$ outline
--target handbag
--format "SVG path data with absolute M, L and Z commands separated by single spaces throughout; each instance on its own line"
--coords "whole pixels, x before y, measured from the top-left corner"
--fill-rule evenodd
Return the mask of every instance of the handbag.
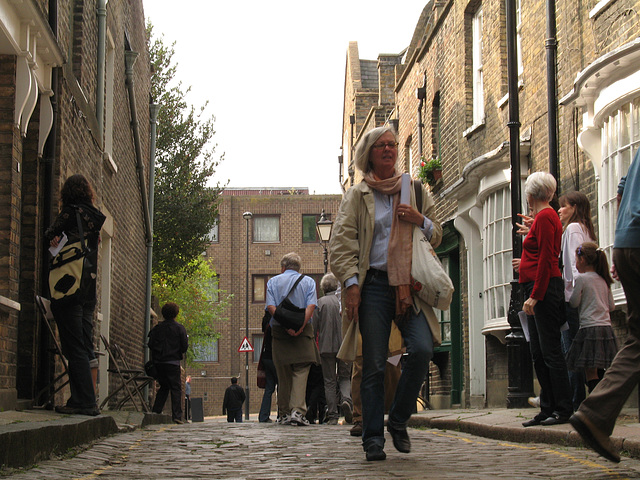
M 302 273 L 294 284 L 287 295 L 276 308 L 276 310 L 273 316 L 276 320 L 283 328 L 298 331 L 304 323 L 306 309 L 298 307 L 289 300 L 289 297 L 305 275 Z
M 158 377 L 158 373 L 156 365 L 153 360 L 150 360 L 145 363 L 144 368 L 145 374 L 150 377 L 157 379 Z
M 96 267 L 90 257 L 93 252 L 86 244 L 79 211 L 76 207 L 76 217 L 80 239 L 76 242 L 66 244 L 50 262 L 49 275 L 49 291 L 52 304 L 65 304 L 84 301 L 89 295 L 93 277 Z
M 450 278 L 444 269 L 432 246 L 420 229 L 416 226 L 413 231 L 412 265 L 411 268 L 411 285 L 412 293 L 431 306 L 443 310 L 448 310 L 451 303 L 454 290 L 453 284 Z
M 344 336 L 339 350 L 337 354 L 337 358 L 347 363 L 355 361 L 357 355 L 358 339 L 358 334 L 359 334 L 357 322 L 351 321 L 349 324 Z

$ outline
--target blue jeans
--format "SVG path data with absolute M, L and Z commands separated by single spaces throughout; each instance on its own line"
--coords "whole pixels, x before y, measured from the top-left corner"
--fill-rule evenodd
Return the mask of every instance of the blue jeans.
M 554 414 L 564 419 L 569 417 L 573 412 L 572 397 L 565 357 L 562 352 L 560 327 L 565 323 L 563 306 L 564 294 L 564 289 L 562 277 L 554 277 L 550 280 L 543 300 L 538 301 L 534 308 L 534 316 L 529 316 L 530 346 L 534 368 L 540 385 L 540 396 L 541 414 L 544 418 Z M 531 293 L 535 282 L 529 282 L 524 285 L 527 298 Z
M 83 307 L 82 303 L 63 306 L 52 303 L 52 311 L 58 327 L 62 351 L 68 363 L 68 372 L 71 396 L 67 403 L 68 407 L 84 409 L 93 409 L 97 406 L 91 371 L 90 363 L 95 357 L 93 345 L 93 325 L 92 320 L 95 303 L 88 303 Z
M 368 271 L 365 280 L 361 286 L 361 303 L 359 309 L 359 324 L 363 345 L 363 373 L 361 387 L 361 392 L 363 415 L 363 446 L 365 450 L 373 445 L 384 446 L 384 411 L 385 407 L 384 380 L 385 366 L 388 355 L 388 343 L 393 319 L 395 315 L 395 288 L 390 286 L 385 272 L 372 269 Z M 389 413 L 388 421 L 395 428 L 403 430 L 416 407 L 416 400 L 428 369 L 429 362 L 433 354 L 433 339 L 426 319 L 422 311 L 417 314 L 412 309 L 410 317 L 404 324 L 401 330 L 407 352 L 402 372 Z
M 262 359 L 265 368 L 266 378 L 266 383 L 259 414 L 259 422 L 267 422 L 270 416 L 272 401 L 272 396 L 275 390 L 277 383 L 277 373 L 272 359 Z
M 566 356 L 571 346 L 576 334 L 579 329 L 579 314 L 578 309 L 571 307 L 567 301 L 565 304 L 565 317 L 570 329 L 561 332 L 562 352 Z M 573 410 L 576 411 L 586 396 L 585 391 L 585 375 L 584 370 L 568 371 L 570 385 L 572 390 L 572 396 Z

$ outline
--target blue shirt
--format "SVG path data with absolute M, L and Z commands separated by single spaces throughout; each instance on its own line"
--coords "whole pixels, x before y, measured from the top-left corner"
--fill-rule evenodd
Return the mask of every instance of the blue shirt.
M 615 233 L 614 248 L 640 248 L 640 193 L 640 153 L 640 149 L 636 153 L 626 176 L 622 178 L 618 187 L 618 194 L 623 195 L 619 206 Z
M 300 273 L 290 269 L 270 279 L 267 284 L 266 305 L 275 307 L 280 304 L 299 277 Z M 300 282 L 296 288 L 289 297 L 290 301 L 299 308 L 305 308 L 310 305 L 317 305 L 317 298 L 315 281 L 310 276 L 305 276 Z M 270 321 L 271 326 L 280 324 L 272 317 Z M 313 323 L 310 318 L 308 323 Z

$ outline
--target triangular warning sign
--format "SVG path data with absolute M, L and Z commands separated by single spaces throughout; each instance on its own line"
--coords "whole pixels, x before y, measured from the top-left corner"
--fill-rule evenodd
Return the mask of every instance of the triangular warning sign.
M 241 345 L 238 350 L 238 352 L 253 352 L 254 350 L 247 337 L 244 337 L 243 341 Z

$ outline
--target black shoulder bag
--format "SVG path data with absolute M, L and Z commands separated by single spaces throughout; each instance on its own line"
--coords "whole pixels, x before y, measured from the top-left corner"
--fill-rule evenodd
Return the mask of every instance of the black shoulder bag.
M 306 309 L 298 307 L 289 300 L 289 297 L 296 288 L 305 275 L 301 274 L 290 290 L 288 294 L 276 308 L 274 315 L 275 320 L 285 329 L 293 329 L 294 331 L 298 331 L 304 323 Z

